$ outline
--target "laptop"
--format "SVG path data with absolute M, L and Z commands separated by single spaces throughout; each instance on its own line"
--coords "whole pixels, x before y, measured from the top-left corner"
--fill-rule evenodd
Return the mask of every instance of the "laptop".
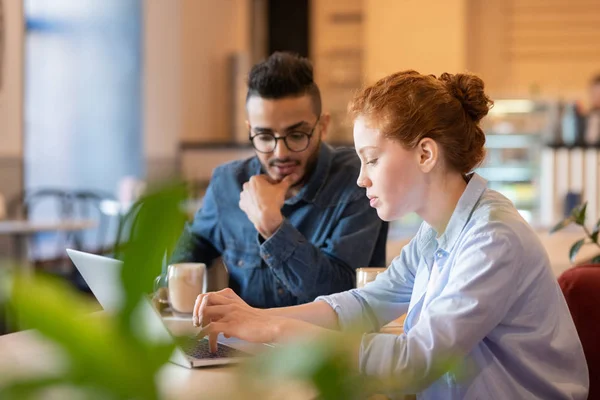
M 140 305 L 140 310 L 134 313 L 134 326 L 138 327 L 143 335 L 154 340 L 175 343 L 176 347 L 170 359 L 173 363 L 189 368 L 204 367 L 235 363 L 239 362 L 252 355 L 265 350 L 272 346 L 266 344 L 255 344 L 232 338 L 224 338 L 221 334 L 218 339 L 218 351 L 214 354 L 210 352 L 207 338 L 198 339 L 196 335 L 200 332 L 200 328 L 194 327 L 190 318 L 168 317 L 162 317 L 152 305 L 151 301 L 146 298 Z M 67 249 L 67 253 L 103 309 L 108 312 L 118 310 L 124 299 L 124 293 L 120 277 L 122 265 L 121 261 L 75 250 Z

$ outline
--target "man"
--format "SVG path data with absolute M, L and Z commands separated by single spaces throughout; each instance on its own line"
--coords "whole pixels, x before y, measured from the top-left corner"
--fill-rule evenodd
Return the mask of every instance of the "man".
M 320 92 L 313 80 L 312 66 L 308 60 L 288 53 L 278 52 L 253 67 L 248 78 L 247 109 L 249 137 L 257 156 L 244 160 L 231 162 L 215 169 L 200 210 L 192 223 L 187 225 L 172 258 L 172 262 L 194 261 L 208 264 L 221 254 L 228 270 L 230 287 L 252 306 L 264 308 L 287 306 L 310 302 L 318 296 L 347 290 L 355 286 L 355 268 L 369 266 L 384 266 L 387 228 L 370 206 L 365 191 L 355 184 L 361 165 L 353 149 L 335 149 L 324 143 L 329 123 L 329 115 L 322 114 Z
M 590 110 L 600 110 L 600 73 L 591 79 L 590 84 L 589 92 L 590 102 Z
M 592 78 L 589 89 L 590 109 L 586 122 L 585 141 L 586 145 L 600 146 L 600 74 Z

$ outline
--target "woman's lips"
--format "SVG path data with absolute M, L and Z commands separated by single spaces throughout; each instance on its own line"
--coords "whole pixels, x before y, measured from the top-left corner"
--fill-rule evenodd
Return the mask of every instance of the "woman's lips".
M 372 197 L 374 198 L 370 198 L 370 206 L 374 208 L 375 208 L 378 202 L 378 198 L 376 197 Z

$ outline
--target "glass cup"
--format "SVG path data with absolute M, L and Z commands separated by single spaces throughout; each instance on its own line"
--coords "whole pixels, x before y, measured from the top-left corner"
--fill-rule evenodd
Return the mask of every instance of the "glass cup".
M 359 288 L 364 287 L 368 283 L 374 280 L 378 274 L 383 272 L 388 268 L 374 267 L 369 267 L 365 268 L 358 268 L 356 271 L 356 287 Z
M 177 314 L 192 314 L 195 302 L 198 295 L 206 292 L 206 278 L 205 280 L 206 265 L 202 263 L 177 263 L 168 266 L 166 281 L 166 295 L 168 303 L 172 311 Z

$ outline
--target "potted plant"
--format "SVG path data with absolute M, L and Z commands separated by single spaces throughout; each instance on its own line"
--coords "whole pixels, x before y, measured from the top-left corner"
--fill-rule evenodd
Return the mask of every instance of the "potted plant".
M 575 224 L 581 227 L 585 235 L 583 238 L 575 242 L 571 247 L 569 253 L 569 258 L 572 263 L 574 263 L 576 257 L 582 247 L 591 245 L 599 248 L 599 254 L 593 257 L 589 262 L 591 264 L 600 264 L 600 243 L 598 242 L 600 229 L 600 220 L 597 221 L 591 231 L 585 224 L 586 218 L 587 201 L 581 205 L 577 206 L 571 211 L 570 215 L 558 223 L 551 229 L 550 233 L 556 232 L 572 224 Z

